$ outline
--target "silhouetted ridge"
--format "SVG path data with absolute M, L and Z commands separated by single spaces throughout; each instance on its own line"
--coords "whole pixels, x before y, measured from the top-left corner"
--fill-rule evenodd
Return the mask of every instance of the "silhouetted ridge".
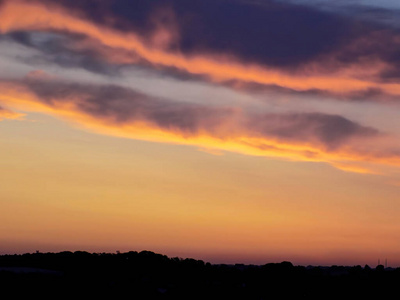
M 233 265 L 204 263 L 204 261 L 188 258 L 169 257 L 149 251 L 119 253 L 90 253 L 82 251 L 71 252 L 66 251 L 58 253 L 37 253 L 18 255 L 0 255 L 0 280 L 3 292 L 12 292 L 16 297 L 36 295 L 54 297 L 65 295 L 77 298 L 100 296 L 109 296 L 114 298 L 125 296 L 138 299 L 267 299 L 275 297 L 317 298 L 326 295 L 334 297 L 388 296 L 397 291 L 397 284 L 400 279 L 400 269 L 392 269 L 379 266 L 373 269 L 368 266 L 351 266 L 312 267 L 296 266 L 289 262 L 269 263 L 260 266 L 239 264 Z

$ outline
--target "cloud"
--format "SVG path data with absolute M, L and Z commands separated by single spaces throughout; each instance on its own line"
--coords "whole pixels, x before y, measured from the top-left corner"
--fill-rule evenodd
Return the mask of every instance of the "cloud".
M 25 115 L 25 114 L 13 112 L 13 111 L 7 109 L 0 106 L 0 121 L 3 121 L 8 119 L 15 120 L 22 120 Z
M 74 83 L 66 83 L 59 81 L 51 81 L 31 80 L 29 79 L 23 84 L 38 97 L 42 103 L 51 106 L 56 107 L 60 104 L 67 103 L 72 103 L 77 110 L 92 117 L 109 123 L 121 125 L 142 121 L 149 122 L 158 127 L 164 130 L 176 131 L 183 135 L 195 135 L 202 131 L 214 132 L 217 135 L 219 125 L 224 123 L 225 118 L 232 118 L 236 110 L 229 108 L 209 108 L 206 106 L 185 103 L 181 103 L 150 97 L 136 91 L 113 85 L 85 85 Z
M 59 81 L 36 80 L 29 77 L 23 84 L 36 94 L 41 101 L 52 106 L 56 106 L 58 102 L 74 102 L 77 109 L 87 114 L 100 119 L 105 119 L 114 123 L 121 124 L 138 121 L 147 121 L 164 130 L 177 130 L 183 134 L 196 135 L 201 131 L 218 136 L 220 128 L 225 127 L 225 123 L 230 123 L 232 133 L 224 132 L 229 136 L 233 136 L 237 129 L 250 135 L 260 134 L 265 137 L 277 138 L 286 141 L 309 142 L 318 142 L 331 149 L 338 148 L 349 139 L 353 137 L 362 138 L 369 138 L 381 135 L 378 130 L 360 125 L 341 116 L 318 113 L 264 114 L 258 114 L 232 108 L 212 107 L 197 104 L 181 103 L 165 99 L 150 97 L 133 90 L 113 85 L 85 85 L 74 83 L 66 83 Z
M 67 1 L 57 1 L 65 6 L 86 16 L 93 22 L 126 32 L 134 32 L 144 39 L 153 31 L 157 31 L 160 21 L 165 26 L 169 27 L 169 31 L 179 31 L 178 38 L 174 39 L 171 48 L 179 51 L 188 55 L 203 53 L 215 54 L 222 53 L 235 56 L 241 61 L 266 65 L 293 68 L 307 62 L 324 53 L 335 51 L 347 45 L 351 40 L 367 34 L 377 29 L 376 25 L 368 22 L 361 23 L 351 18 L 317 9 L 310 6 L 268 0 L 258 1 L 238 1 L 232 0 L 226 1 L 216 0 L 191 1 L 181 0 L 151 0 L 140 3 L 135 3 L 124 1 L 103 1 L 103 5 L 97 6 L 94 14 L 90 1 L 82 1 L 72 5 Z M 110 16 L 115 16 L 111 23 Z
M 44 65 L 55 64 L 63 68 L 78 68 L 86 70 L 90 72 L 115 76 L 119 74 L 119 66 L 127 60 L 131 63 L 135 61 L 136 56 L 121 50 L 113 50 L 111 54 L 109 49 L 87 38 L 80 36 L 74 36 L 64 35 L 42 32 L 32 32 L 18 31 L 3 36 L 3 39 L 8 39 L 39 51 L 34 55 L 24 59 L 24 63 L 37 66 Z M 108 61 L 104 61 L 104 56 L 107 56 Z
M 190 145 L 203 149 L 235 152 L 251 155 L 278 157 L 291 160 L 324 162 L 349 170 L 352 162 L 362 163 L 367 162 L 382 163 L 396 165 L 400 163 L 399 149 L 370 147 L 371 143 L 376 145 L 388 136 L 376 129 L 364 126 L 341 116 L 313 112 L 272 114 L 255 112 L 237 108 L 178 102 L 173 100 L 148 96 L 134 90 L 113 85 L 99 85 L 65 82 L 48 76 L 36 75 L 17 81 L 4 81 L 0 83 L 1 100 L 9 105 L 22 106 L 29 110 L 39 111 L 52 114 L 68 120 L 100 133 L 143 140 Z M 366 166 L 358 166 L 357 170 L 367 170 Z
M 249 126 L 251 131 L 259 132 L 264 135 L 278 137 L 283 140 L 291 140 L 299 142 L 317 142 L 323 145 L 329 150 L 333 150 L 338 148 L 353 138 L 372 138 L 381 135 L 378 130 L 360 125 L 339 115 L 331 115 L 319 113 L 293 113 L 291 114 L 267 114 L 256 117 L 252 117 Z
M 96 69 L 100 57 L 108 63 L 118 62 L 124 64 L 146 64 L 156 69 L 173 69 L 193 75 L 199 75 L 216 83 L 231 81 L 238 81 L 282 88 L 300 92 L 321 91 L 335 96 L 350 95 L 355 92 L 374 90 L 381 90 L 383 95 L 397 98 L 400 94 L 400 86 L 396 80 L 384 81 L 385 78 L 396 76 L 397 69 L 396 56 L 399 37 L 398 33 L 390 28 L 383 29 L 367 22 L 355 23 L 344 17 L 325 13 L 306 7 L 265 1 L 261 7 L 243 2 L 220 1 L 208 2 L 208 11 L 200 1 L 189 2 L 170 1 L 168 10 L 174 17 L 166 18 L 167 22 L 173 23 L 166 32 L 152 22 L 150 6 L 145 5 L 145 14 L 138 13 L 137 21 L 120 21 L 124 5 L 117 1 L 119 9 L 110 4 L 115 14 L 100 14 L 109 21 L 99 24 L 96 18 L 85 19 L 87 5 L 75 9 L 57 6 L 53 3 L 44 5 L 38 2 L 6 1 L 0 11 L 0 30 L 4 33 L 11 33 L 17 31 L 44 31 L 84 37 L 83 41 L 75 40 L 82 48 L 76 53 L 78 58 L 66 55 L 65 65 L 81 65 Z M 166 34 L 171 37 L 169 46 L 155 38 Z M 99 59 L 95 63 L 86 57 L 91 53 L 97 53 Z M 137 28 L 140 22 L 146 23 L 147 34 Z M 237 16 L 235 25 L 225 15 L 232 17 Z M 213 20 L 223 18 L 223 22 L 217 23 Z M 150 1 L 156 6 L 160 2 Z M 262 17 L 265 13 L 272 18 Z M 203 25 L 197 26 L 196 20 Z
M 313 100 L 326 97 L 364 101 L 398 101 L 400 86 L 396 80 L 397 63 L 396 52 L 400 38 L 394 29 L 362 21 L 352 21 L 346 17 L 302 6 L 272 1 L 184 1 L 178 0 L 135 3 L 137 9 L 126 9 L 126 1 L 106 1 L 96 9 L 97 13 L 90 11 L 92 1 L 81 1 L 68 5 L 66 1 L 15 1 L 4 1 L 0 9 L 0 30 L 4 37 L 31 49 L 36 55 L 24 57 L 28 64 L 59 65 L 59 69 L 78 68 L 105 75 L 103 79 L 112 78 L 116 84 L 99 84 L 78 82 L 79 78 L 69 81 L 38 71 L 32 72 L 22 79 L 3 78 L 0 82 L 0 101 L 7 107 L 52 114 L 99 133 L 144 140 L 189 145 L 212 152 L 227 151 L 294 160 L 324 162 L 343 170 L 351 170 L 364 173 L 371 172 L 370 164 L 386 164 L 396 166 L 400 164 L 399 148 L 395 138 L 376 129 L 338 113 L 334 114 L 322 113 L 312 109 L 298 111 L 285 107 L 286 113 L 277 112 L 263 102 L 257 112 L 249 103 L 218 105 L 218 100 L 208 96 L 194 103 L 152 96 L 131 88 L 118 86 L 119 67 L 135 65 L 141 68 L 152 69 L 155 73 L 180 79 L 180 85 L 187 79 L 211 82 L 215 85 L 251 91 L 275 91 L 268 96 L 291 94 L 314 95 Z

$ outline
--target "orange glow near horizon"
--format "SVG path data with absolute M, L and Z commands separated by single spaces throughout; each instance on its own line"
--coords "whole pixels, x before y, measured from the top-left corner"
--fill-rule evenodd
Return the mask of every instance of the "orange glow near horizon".
M 318 264 L 356 262 L 360 264 L 373 263 L 371 256 L 382 255 L 382 248 L 399 249 L 396 241 L 388 237 L 398 236 L 398 227 L 392 225 L 396 217 L 396 187 L 392 187 L 391 206 L 383 205 L 379 198 L 381 185 L 366 185 L 368 178 L 361 185 L 356 183 L 354 175 L 338 176 L 339 172 L 330 172 L 327 168 L 323 177 L 305 165 L 301 171 L 294 171 L 288 162 L 273 162 L 255 157 L 250 159 L 232 154 L 225 155 L 222 163 L 219 157 L 172 146 L 162 147 L 157 144 L 137 143 L 128 139 L 111 139 L 102 135 L 98 136 L 60 127 L 57 122 L 45 119 L 35 123 L 20 122 L 20 126 L 29 127 L 32 136 L 26 140 L 14 135 L 0 152 L 3 160 L 13 167 L 7 173 L 1 172 L 2 208 L 0 215 L 4 225 L 0 229 L 2 251 L 15 251 L 18 247 L 26 252 L 41 251 L 83 250 L 96 252 L 109 251 L 150 250 L 173 256 L 193 257 L 214 262 L 262 262 L 290 260 L 298 264 Z M 386 252 L 391 262 L 397 263 L 395 254 Z M 47 138 L 36 139 L 45 128 Z M 363 196 L 362 200 L 354 199 L 354 195 Z M 24 146 L 30 150 L 20 153 Z M 165 150 L 162 154 L 153 147 Z M 51 128 L 43 127 L 50 121 Z M 12 121 L 2 124 L 9 127 Z M 177 166 L 177 161 L 186 162 Z

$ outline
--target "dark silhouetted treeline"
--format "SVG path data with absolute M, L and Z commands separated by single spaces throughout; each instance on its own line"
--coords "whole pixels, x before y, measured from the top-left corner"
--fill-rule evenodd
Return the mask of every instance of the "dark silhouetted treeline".
M 172 258 L 148 251 L 120 253 L 91 253 L 79 251 L 77 252 L 40 253 L 0 256 L 0 287 L 2 294 L 11 293 L 13 299 L 29 296 L 51 297 L 56 299 L 67 296 L 75 299 L 100 297 L 139 299 L 285 299 L 290 297 L 303 298 L 332 298 L 361 299 L 361 297 L 376 297 L 395 296 L 399 295 L 400 269 L 386 269 L 381 266 L 374 268 L 357 266 L 349 267 L 340 266 L 316 267 L 293 266 L 290 262 L 272 263 L 261 265 L 216 265 L 193 259 Z

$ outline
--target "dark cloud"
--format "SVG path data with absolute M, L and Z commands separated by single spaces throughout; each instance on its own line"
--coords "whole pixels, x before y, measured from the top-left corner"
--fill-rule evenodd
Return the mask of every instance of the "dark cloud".
M 107 50 L 107 47 L 102 45 L 96 45 L 96 49 L 88 47 L 74 47 L 88 38 L 82 36 L 69 34 L 65 35 L 52 34 L 41 32 L 29 32 L 19 31 L 10 33 L 1 37 L 3 39 L 10 39 L 25 46 L 33 48 L 40 51 L 40 53 L 26 58 L 19 58 L 29 64 L 36 65 L 52 63 L 60 66 L 64 68 L 80 68 L 95 73 L 111 75 L 119 75 L 120 64 L 106 61 L 102 55 L 100 50 Z M 131 53 L 130 57 L 137 59 L 135 55 Z M 113 52 L 117 55 L 115 48 Z
M 396 26 L 400 25 L 399 23 L 398 16 L 400 12 L 398 9 L 390 9 L 386 8 L 374 7 L 363 5 L 359 5 L 355 6 L 345 7 L 346 11 L 342 12 L 353 16 L 355 15 L 359 17 L 367 20 L 371 22 L 380 22 L 385 23 L 388 25 L 392 25 Z
M 93 1 L 84 1 L 70 5 L 70 1 L 61 1 L 70 8 L 74 8 L 84 12 L 93 21 L 103 24 L 107 23 L 111 26 L 123 30 L 133 30 L 145 37 L 156 27 L 153 16 L 159 9 L 170 9 L 173 15 L 173 21 L 178 24 L 180 40 L 173 45 L 174 49 L 189 54 L 201 52 L 230 54 L 250 62 L 281 66 L 291 66 L 305 62 L 320 54 L 331 50 L 352 37 L 354 29 L 350 20 L 304 6 L 280 3 L 268 0 L 256 3 L 249 1 L 202 0 L 187 1 L 183 0 L 168 0 L 124 1 L 119 0 L 107 3 L 93 11 Z M 107 20 L 110 13 L 117 17 L 111 23 Z
M 39 66 L 42 64 L 53 63 L 65 68 L 80 68 L 95 73 L 116 76 L 121 75 L 121 70 L 126 67 L 134 66 L 136 70 L 154 71 L 154 66 L 150 63 L 131 52 L 120 49 L 111 49 L 104 45 L 96 44 L 96 48 L 84 47 L 73 47 L 79 43 L 88 39 L 83 36 L 69 33 L 65 35 L 61 35 L 42 32 L 34 32 L 18 31 L 4 35 L 0 35 L 0 41 L 5 40 L 11 40 L 23 45 L 40 51 L 42 53 L 28 57 L 19 59 L 29 64 Z M 174 67 L 157 66 L 156 75 L 161 77 L 165 76 L 172 77 L 181 81 L 207 81 L 209 76 L 189 73 Z M 116 56 L 120 54 L 132 60 L 132 63 L 113 63 L 104 58 L 101 51 L 105 51 L 109 50 Z
M 104 1 L 102 5 L 95 5 L 96 1 L 84 0 L 86 1 L 61 1 L 64 5 L 82 12 L 93 21 L 127 31 L 133 30 L 146 38 L 156 25 L 155 18 L 162 22 L 175 22 L 179 31 L 180 39 L 171 45 L 172 49 L 188 54 L 203 53 L 222 54 L 230 54 L 245 61 L 286 68 L 293 68 L 311 61 L 317 57 L 330 53 L 338 55 L 337 60 L 344 63 L 359 60 L 366 56 L 375 55 L 391 61 L 394 49 L 400 49 L 392 37 L 399 33 L 392 28 L 366 19 L 353 17 L 366 12 L 383 15 L 387 12 L 383 9 L 367 9 L 361 6 L 357 10 L 354 6 L 351 11 L 333 12 L 318 10 L 318 8 L 269 0 L 257 1 L 213 0 L 188 0 Z M 376 44 L 371 48 L 361 47 L 340 53 L 349 44 L 361 37 L 371 37 L 371 33 L 388 29 L 387 37 L 375 37 Z M 173 16 L 164 20 L 162 16 L 154 15 L 161 8 L 169 10 Z M 111 23 L 109 15 L 114 16 Z
M 303 100 L 318 99 L 318 101 L 333 100 L 331 99 L 350 102 L 363 102 L 395 104 L 400 103 L 400 97 L 398 96 L 386 93 L 383 89 L 377 87 L 351 91 L 346 93 L 341 93 L 316 89 L 301 90 L 301 91 L 296 90 L 275 85 L 268 85 L 251 82 L 246 82 L 235 80 L 230 80 L 223 83 L 223 85 L 236 90 L 248 93 L 253 93 L 261 96 L 268 95 L 268 99 L 275 94 L 277 95 L 300 96 Z
M 132 90 L 112 85 L 103 85 L 99 86 L 87 85 L 83 85 L 72 83 L 68 84 L 59 82 L 44 82 L 28 79 L 25 83 L 42 101 L 52 106 L 61 101 L 70 101 L 74 102 L 80 111 L 104 121 L 121 124 L 137 121 L 146 121 L 166 130 L 173 130 L 181 132 L 184 135 L 189 134 L 193 135 L 197 133 L 201 130 L 205 130 L 211 132 L 217 129 L 219 125 L 224 123 L 227 117 L 232 117 L 234 111 L 229 108 L 209 108 L 205 106 L 183 103 L 172 102 L 164 99 L 153 98 Z
M 177 30 L 177 39 L 172 42 L 167 50 L 189 55 L 202 54 L 228 55 L 240 60 L 243 64 L 252 63 L 294 72 L 300 75 L 314 68 L 319 72 L 329 74 L 333 71 L 356 65 L 365 66 L 374 62 L 383 62 L 389 65 L 371 80 L 396 82 L 400 74 L 400 31 L 388 22 L 374 22 L 373 18 L 359 17 L 367 14 L 383 17 L 391 14 L 383 8 L 368 8 L 364 6 L 353 6 L 346 10 L 329 10 L 281 1 L 266 0 L 252 1 L 220 0 L 151 0 L 143 1 L 109 0 L 100 2 L 91 0 L 73 1 L 61 0 L 56 2 L 96 23 L 128 32 L 132 31 L 138 34 L 147 42 L 151 42 L 152 34 L 160 24 L 168 29 L 173 28 Z M 48 56 L 40 59 L 47 59 L 64 66 L 82 67 L 94 72 L 114 72 L 112 65 L 104 64 L 104 57 L 98 52 L 99 48 L 86 50 L 73 48 L 59 40 L 54 40 L 38 46 Z M 28 38 L 20 33 L 13 37 L 21 42 L 30 43 Z M 69 37 L 79 41 L 79 36 Z M 167 14 L 159 14 L 163 9 Z M 42 2 L 55 3 L 48 0 Z
M 233 109 L 221 107 L 209 107 L 202 105 L 176 102 L 163 99 L 150 97 L 133 90 L 112 85 L 104 86 L 84 85 L 73 83 L 65 83 L 50 81 L 42 81 L 27 79 L 24 84 L 31 90 L 45 103 L 54 107 L 61 101 L 69 101 L 75 103 L 78 110 L 98 119 L 103 122 L 110 122 L 114 124 L 127 124 L 137 121 L 146 121 L 166 131 L 180 132 L 184 136 L 189 136 L 204 132 L 215 137 L 222 138 L 229 136 L 235 136 L 238 129 L 249 136 L 271 138 L 289 142 L 301 143 L 310 143 L 329 150 L 335 150 L 354 138 L 371 138 L 381 135 L 378 131 L 372 128 L 363 126 L 341 116 L 317 113 L 267 114 L 256 114 L 243 111 L 239 113 Z
M 135 1 L 137 0 L 104 0 L 100 1 L 96 0 L 82 0 L 78 1 L 62 0 L 58 0 L 57 4 L 67 7 L 67 8 L 85 16 L 86 19 L 96 23 L 109 26 L 120 30 L 129 31 L 133 30 L 143 36 L 147 35 L 149 31 L 153 30 L 155 25 L 151 18 L 155 11 L 160 8 L 170 7 L 174 0 L 144 0 Z M 54 0 L 32 0 L 32 2 L 38 2 L 47 3 L 50 5 L 54 4 Z
M 367 4 L 363 4 L 360 0 L 357 4 L 351 1 L 327 1 L 319 3 L 319 9 L 323 9 L 353 18 L 371 23 L 375 23 L 377 25 L 381 24 L 395 27 L 399 28 L 400 23 L 399 22 L 398 16 L 400 12 L 399 9 L 388 7 L 384 4 L 380 7 L 375 5 L 373 6 Z M 310 5 L 311 3 L 307 4 Z
M 308 61 L 321 53 L 330 51 L 339 44 L 346 42 L 343 38 L 351 25 L 348 20 L 302 6 L 281 4 L 270 1 L 264 1 L 264 5 L 255 5 L 251 2 L 203 1 L 195 1 L 185 5 L 179 4 L 178 11 L 183 17 L 179 18 L 182 32 L 181 49 L 188 53 L 196 52 L 229 53 L 246 61 L 281 67 L 294 66 Z
M 81 42 L 87 41 L 86 37 L 74 34 L 62 35 L 52 33 L 38 32 L 29 32 L 19 31 L 0 36 L 0 40 L 5 40 L 10 39 L 23 45 L 39 50 L 41 53 L 29 57 L 19 58 L 29 64 L 37 66 L 50 63 L 59 65 L 64 68 L 80 68 L 91 72 L 114 76 L 119 76 L 123 68 L 129 66 L 129 64 L 123 64 L 113 63 L 104 59 L 100 52 L 110 50 L 117 57 L 119 50 L 121 55 L 127 55 L 135 61 L 134 65 L 136 69 L 140 69 L 150 71 L 154 69 L 150 63 L 140 59 L 133 54 L 123 50 L 109 49 L 106 46 L 97 44 L 95 48 L 74 47 Z M 248 92 L 259 93 L 271 92 L 290 95 L 319 96 L 335 96 L 335 99 L 361 101 L 388 102 L 398 102 L 399 98 L 395 96 L 385 93 L 382 89 L 374 88 L 350 92 L 346 94 L 336 94 L 322 90 L 312 89 L 299 91 L 275 85 L 268 85 L 251 82 L 247 82 L 236 80 L 228 80 L 217 84 Z M 191 80 L 200 81 L 210 81 L 207 75 L 192 74 L 173 67 L 166 67 L 158 66 L 156 71 L 158 76 L 164 76 L 173 77 L 181 81 L 187 81 Z M 387 72 L 395 72 L 395 70 L 387 70 Z M 384 76 L 389 77 L 389 73 Z
M 380 135 L 379 131 L 369 127 L 365 127 L 338 115 L 333 115 L 318 113 L 295 113 L 291 114 L 267 114 L 252 118 L 249 127 L 253 130 L 267 136 L 272 136 L 277 137 L 283 140 L 289 140 L 301 142 L 318 142 L 323 144 L 330 150 L 334 150 L 340 147 L 351 138 L 361 138 L 372 137 Z

